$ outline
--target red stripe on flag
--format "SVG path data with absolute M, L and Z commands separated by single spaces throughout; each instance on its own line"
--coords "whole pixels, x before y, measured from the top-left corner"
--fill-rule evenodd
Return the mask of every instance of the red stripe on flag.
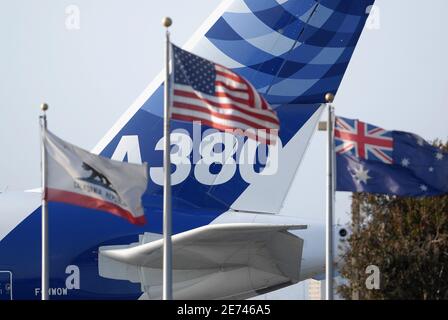
M 249 110 L 249 101 L 246 99 L 235 97 L 230 94 L 232 93 L 224 92 L 215 92 L 215 95 L 211 97 L 222 98 L 226 98 L 235 102 L 246 105 Z M 203 100 L 212 101 L 203 98 L 194 92 L 187 91 L 180 89 L 176 89 L 175 87 L 174 91 L 174 95 L 176 96 L 180 96 L 192 98 L 195 98 Z M 250 111 L 246 109 L 242 109 L 242 107 L 239 107 L 242 110 L 250 112 Z M 221 103 L 213 102 L 219 106 L 221 105 Z M 238 106 L 235 106 L 235 109 L 238 108 Z M 232 110 L 234 105 L 232 103 Z
M 220 86 L 224 87 L 229 90 L 237 92 L 249 93 L 247 89 L 236 88 L 228 84 L 221 81 L 215 81 L 215 86 Z
M 336 121 L 337 125 L 338 125 L 344 129 L 346 130 L 350 130 L 350 128 L 349 127 L 345 125 L 345 123 L 338 118 L 336 118 Z M 336 128 L 337 131 L 339 129 L 340 131 L 340 128 Z
M 379 132 L 383 131 L 385 130 L 381 128 L 377 128 L 369 132 L 370 135 L 371 133 L 372 135 Z
M 112 203 L 108 202 L 95 198 L 76 193 L 50 188 L 46 188 L 46 198 L 48 201 L 61 202 L 83 207 L 105 211 L 112 214 L 126 219 L 133 224 L 138 225 L 143 225 L 146 223 L 146 219 L 144 215 L 139 217 L 135 217 L 128 211 Z
M 262 97 L 261 96 L 262 105 L 262 109 L 265 110 L 269 110 L 266 100 Z
M 248 88 L 247 92 L 249 95 L 249 99 L 248 97 L 250 107 L 253 108 L 261 109 L 261 106 L 255 104 L 255 96 L 256 95 L 260 98 L 258 99 L 262 99 L 262 98 L 251 84 L 243 78 L 241 78 Z
M 335 130 L 335 137 L 344 140 L 354 141 L 353 142 L 366 144 L 377 145 L 381 147 L 392 148 L 393 148 L 393 142 L 391 139 L 383 138 L 366 137 L 364 134 L 360 134 L 345 132 L 339 130 Z
M 238 106 L 233 104 L 225 103 L 220 103 L 212 101 L 208 99 L 202 98 L 193 92 L 189 92 L 175 89 L 173 94 L 176 96 L 190 98 L 199 100 L 218 108 L 233 110 L 237 110 L 250 116 L 263 121 L 269 122 L 277 126 L 280 124 L 276 117 L 275 113 L 271 110 L 265 110 L 273 116 L 265 115 L 258 113 L 252 111 Z M 173 103 L 176 107 L 185 108 L 188 106 L 192 106 L 191 104 L 174 101 Z M 238 122 L 237 118 L 242 119 L 236 116 L 228 115 L 230 120 L 231 117 L 235 118 Z
M 230 79 L 231 80 L 235 81 L 242 84 L 246 84 L 241 78 L 235 75 L 216 70 L 216 74 Z
M 174 101 L 173 106 L 184 109 L 192 110 L 203 113 L 211 115 L 221 119 L 235 121 L 235 122 L 239 122 L 247 125 L 256 129 L 266 129 L 266 126 L 253 122 L 249 120 L 248 119 L 233 115 L 227 115 L 216 112 L 205 108 L 190 104 L 178 102 L 179 101 Z M 176 119 L 177 115 L 174 111 L 171 118 Z
M 233 96 L 231 92 L 224 92 L 220 91 L 222 92 L 215 92 L 215 97 L 222 98 L 227 98 L 239 103 L 247 105 L 249 108 L 249 101 L 246 99 L 241 98 L 239 97 Z
M 226 130 L 230 130 L 241 129 L 230 126 L 223 125 L 209 120 L 197 118 L 197 117 L 178 114 L 176 114 L 176 119 L 179 120 L 187 121 L 191 122 L 200 120 L 201 122 L 202 123 L 210 127 L 225 131 Z M 275 144 L 276 142 L 276 138 L 272 139 L 265 139 L 255 134 L 255 137 L 252 133 L 251 130 L 246 130 L 248 131 L 243 131 L 243 135 L 260 142 L 266 144 Z M 267 134 L 270 130 L 266 130 Z M 255 130 L 254 128 L 255 132 L 256 134 L 256 128 Z M 277 129 L 272 129 L 275 130 Z

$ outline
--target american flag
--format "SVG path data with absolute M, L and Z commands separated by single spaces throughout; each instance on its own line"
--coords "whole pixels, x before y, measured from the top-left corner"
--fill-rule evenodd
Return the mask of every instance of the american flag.
M 335 151 L 340 154 L 350 153 L 360 159 L 378 161 L 389 164 L 393 164 L 393 141 L 392 132 L 383 129 L 367 123 L 362 122 L 358 120 L 336 117 L 335 122 Z
M 275 142 L 279 127 L 279 121 L 276 113 L 264 99 L 247 80 L 226 68 L 172 45 L 173 51 L 174 80 L 172 86 L 172 94 L 171 119 L 187 121 L 199 121 L 203 124 L 221 130 L 237 130 L 247 136 L 267 144 Z

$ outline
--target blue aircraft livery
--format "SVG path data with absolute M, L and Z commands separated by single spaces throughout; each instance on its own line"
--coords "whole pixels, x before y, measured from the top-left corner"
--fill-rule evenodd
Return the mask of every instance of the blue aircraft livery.
M 194 123 L 171 121 L 171 134 L 173 233 L 195 238 L 195 232 L 203 232 L 207 226 L 230 221 L 222 218 L 228 216 L 238 222 L 256 222 L 259 215 L 272 222 L 269 227 L 239 225 L 230 231 L 228 223 L 213 233 L 201 233 L 212 243 L 219 232 L 230 234 L 228 243 L 252 235 L 249 242 L 255 246 L 258 238 L 273 234 L 268 246 L 276 244 L 301 253 L 302 240 L 285 235 L 285 226 L 271 226 L 280 221 L 279 212 L 322 111 L 322 103 L 327 92 L 336 93 L 365 24 L 373 0 L 234 0 L 224 2 L 210 17 L 183 49 L 225 66 L 246 78 L 265 98 L 277 113 L 280 121 L 279 142 L 276 146 L 254 145 L 252 140 Z M 138 163 L 147 162 L 149 169 L 148 187 L 143 199 L 147 225 L 136 226 L 106 213 L 59 203 L 49 203 L 50 299 L 140 299 L 145 292 L 149 298 L 161 297 L 151 287 L 160 286 L 161 276 L 158 246 L 162 231 L 163 83 L 160 75 L 148 87 L 92 151 L 117 160 Z M 40 193 L 25 192 L 23 201 L 18 195 L 0 194 L 0 206 L 8 201 L 15 204 L 2 209 L 0 236 L 0 299 L 40 299 L 41 271 L 41 224 Z M 287 285 L 300 280 L 289 266 L 280 266 L 282 277 L 275 283 L 252 271 L 251 290 L 230 288 L 225 292 L 204 294 L 204 288 L 223 288 L 221 275 L 216 271 L 216 282 L 208 283 L 211 274 L 204 274 L 213 259 L 202 259 L 192 253 L 189 258 L 175 252 L 174 261 L 185 262 L 179 269 L 189 269 L 188 281 L 178 280 L 186 274 L 174 274 L 175 297 L 192 298 L 246 298 L 279 285 Z M 213 255 L 227 250 L 207 250 L 207 244 L 201 242 L 199 247 Z M 235 262 L 227 277 L 236 277 L 239 262 Z M 312 271 L 302 263 L 300 279 Z M 289 259 L 287 254 L 275 257 L 281 261 Z M 114 249 L 105 255 L 99 253 L 110 248 Z M 145 252 L 152 260 L 141 258 Z M 294 229 L 305 228 L 295 223 Z M 290 247 L 282 245 L 283 241 L 290 243 Z M 273 255 L 280 255 L 279 251 L 272 250 Z

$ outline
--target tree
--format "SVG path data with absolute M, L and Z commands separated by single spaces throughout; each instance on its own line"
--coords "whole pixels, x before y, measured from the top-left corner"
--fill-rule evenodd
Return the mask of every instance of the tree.
M 341 270 L 341 275 L 349 281 L 337 288 L 338 292 L 346 299 L 352 299 L 354 292 L 361 299 L 448 299 L 448 195 L 435 197 L 414 198 L 354 193 L 352 197 L 352 226 L 353 232 L 347 242 L 347 247 L 343 258 L 344 264 Z M 368 276 L 365 269 L 371 265 L 378 266 L 380 273 L 380 282 L 379 289 L 367 289 L 365 282 Z M 443 149 L 448 149 L 446 144 Z

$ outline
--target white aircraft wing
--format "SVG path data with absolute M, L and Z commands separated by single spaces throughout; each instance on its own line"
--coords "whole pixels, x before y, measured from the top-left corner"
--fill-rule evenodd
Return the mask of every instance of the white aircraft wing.
M 274 286 L 288 285 L 299 280 L 300 263 L 302 252 L 303 240 L 287 231 L 290 230 L 305 229 L 306 225 L 280 225 L 239 223 L 231 224 L 208 225 L 172 236 L 173 250 L 173 272 L 175 280 L 174 297 L 180 300 L 184 295 L 190 299 L 206 299 L 243 298 L 252 296 Z M 155 276 L 147 277 L 150 271 L 162 270 L 163 246 L 163 239 L 147 243 L 133 244 L 126 246 L 117 246 L 101 247 L 99 255 L 99 268 L 101 276 L 108 278 L 127 280 L 141 283 L 143 291 L 147 293 L 149 298 L 159 298 L 162 277 Z

